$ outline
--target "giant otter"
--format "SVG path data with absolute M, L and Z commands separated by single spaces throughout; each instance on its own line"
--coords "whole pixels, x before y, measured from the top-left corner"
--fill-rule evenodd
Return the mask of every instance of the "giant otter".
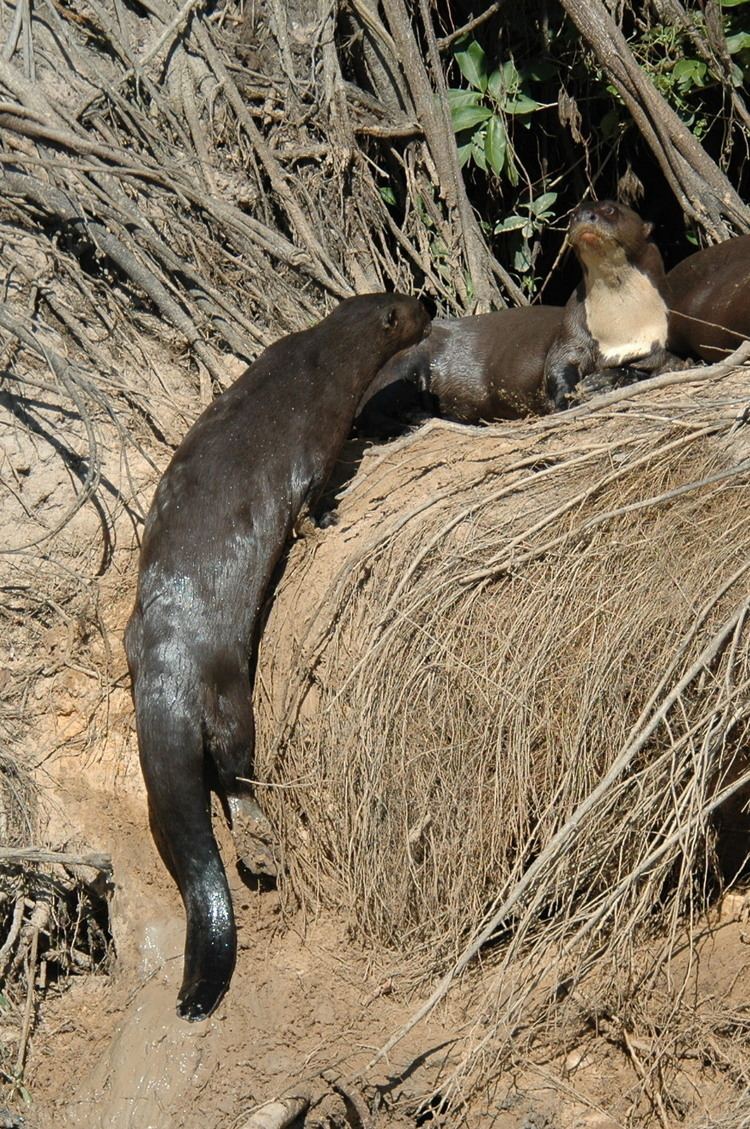
M 319 325 L 276 342 L 222 395 L 209 406 L 186 435 L 158 485 L 144 530 L 136 602 L 124 639 L 133 683 L 138 741 L 155 834 L 184 901 L 187 923 L 183 980 L 178 1001 L 178 1014 L 193 1021 L 210 1015 L 227 989 L 235 964 L 236 934 L 229 888 L 212 829 L 206 774 L 212 764 L 234 820 L 257 812 L 248 788 L 237 780 L 250 775 L 254 741 L 250 664 L 259 616 L 272 574 L 298 516 L 315 501 L 347 436 L 363 391 L 392 353 L 418 342 L 430 323 L 426 310 L 412 297 L 381 294 L 346 299 Z
M 718 361 L 750 337 L 750 235 L 744 235 L 704 249 L 688 257 L 671 270 L 667 276 L 670 297 L 669 344 L 676 352 L 695 356 L 708 361 Z
M 623 383 L 623 366 L 636 379 L 683 365 L 668 349 L 667 286 L 661 254 L 649 238 L 653 227 L 625 205 L 608 200 L 581 204 L 571 215 L 568 238 L 582 266 L 583 279 L 567 303 L 559 335 L 550 348 L 545 365 L 545 377 L 549 394 L 557 409 L 567 406 L 572 389 L 586 376 L 599 372 L 598 387 L 604 385 L 601 377 L 611 370 L 616 383 Z
M 472 424 L 499 419 L 515 419 L 532 414 L 544 414 L 550 409 L 543 382 L 545 357 L 560 328 L 564 308 L 538 305 L 454 319 L 435 318 L 429 337 L 390 358 L 366 392 L 358 412 L 357 423 L 360 432 L 385 434 L 398 427 L 407 411 L 419 405 L 440 416 Z

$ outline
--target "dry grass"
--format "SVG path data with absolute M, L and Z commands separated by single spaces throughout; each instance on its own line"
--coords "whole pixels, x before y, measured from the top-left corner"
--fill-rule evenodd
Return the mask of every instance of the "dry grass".
M 266 628 L 260 674 L 287 688 L 271 702 L 261 697 L 261 732 L 282 734 L 264 747 L 257 775 L 275 784 L 264 795 L 287 845 L 291 885 L 306 904 L 331 903 L 349 915 L 363 939 L 399 953 L 402 969 L 418 980 L 445 973 L 430 1002 L 434 1005 L 481 948 L 487 972 L 476 984 L 475 1021 L 464 1034 L 462 1061 L 448 1088 L 461 1093 L 496 1073 L 501 1062 L 545 1035 L 561 1043 L 592 1016 L 580 993 L 607 969 L 630 969 L 634 947 L 658 932 L 672 937 L 701 913 L 718 882 L 713 813 L 747 788 L 750 667 L 747 624 L 750 553 L 749 444 L 732 422 L 746 391 L 736 377 L 689 394 L 661 391 L 590 419 L 548 420 L 472 433 L 437 424 L 388 455 L 395 497 L 376 523 L 371 519 L 381 487 L 377 463 L 342 509 L 347 552 L 342 564 L 324 542 L 293 555 L 279 600 L 287 609 Z M 632 976 L 626 994 L 642 991 L 641 978 Z M 297 623 L 294 648 L 285 640 L 291 622 Z

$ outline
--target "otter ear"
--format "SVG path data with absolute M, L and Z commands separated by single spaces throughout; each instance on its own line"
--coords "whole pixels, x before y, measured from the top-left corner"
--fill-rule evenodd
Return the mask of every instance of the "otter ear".
M 648 239 L 651 235 L 654 229 L 654 224 L 650 222 L 643 222 L 643 230 L 644 238 Z
M 389 307 L 384 315 L 382 321 L 385 328 L 395 328 L 398 324 L 399 321 L 397 309 L 395 305 Z

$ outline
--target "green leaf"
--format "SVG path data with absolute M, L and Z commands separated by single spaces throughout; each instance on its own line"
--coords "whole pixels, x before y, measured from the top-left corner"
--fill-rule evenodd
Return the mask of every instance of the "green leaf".
M 539 197 L 529 203 L 529 210 L 534 214 L 538 216 L 542 213 L 548 210 L 557 199 L 557 192 L 549 192 L 543 194 Z
M 750 47 L 750 33 L 745 31 L 741 31 L 726 38 L 726 43 L 729 54 L 734 55 L 745 49 Z
M 494 101 L 500 105 L 504 102 L 506 95 L 506 91 L 503 82 L 501 70 L 496 69 L 489 75 L 487 90 Z
M 695 71 L 695 65 L 697 60 L 689 58 L 682 58 L 673 65 L 672 74 L 676 78 L 681 78 L 685 76 L 691 76 Z
M 519 182 L 519 175 L 517 167 L 514 160 L 511 148 L 509 146 L 506 156 L 506 175 L 512 187 L 516 187 Z
M 512 58 L 502 64 L 500 69 L 502 73 L 504 85 L 506 90 L 517 88 L 520 82 L 520 75 Z
M 452 122 L 454 131 L 458 133 L 471 128 L 485 121 L 492 116 L 492 112 L 489 108 L 479 106 L 455 107 L 451 106 L 451 112 Z
M 467 90 L 460 88 L 448 88 L 447 93 L 448 103 L 451 108 L 456 107 L 461 107 L 478 106 L 483 104 L 482 96 L 480 92 Z
M 496 234 L 514 231 L 522 229 L 526 223 L 526 218 L 518 215 L 513 215 L 497 223 L 494 230 Z
M 503 107 L 506 113 L 513 114 L 528 114 L 542 108 L 542 104 L 525 95 L 521 94 L 516 97 L 512 100 L 506 102 Z
M 379 192 L 382 199 L 386 204 L 392 205 L 396 205 L 396 198 L 392 189 L 387 186 L 379 187 Z
M 745 78 L 743 71 L 733 60 L 730 65 L 730 78 L 733 86 L 739 88 L 744 86 Z
M 472 157 L 476 164 L 483 172 L 487 172 L 487 163 L 485 153 L 486 130 L 477 130 L 472 139 Z
M 482 97 L 479 92 L 453 89 L 447 91 L 454 131 L 459 132 L 473 127 L 483 121 L 491 115 L 491 110 L 482 104 Z
M 469 160 L 472 154 L 472 144 L 470 140 L 468 143 L 458 146 L 457 151 L 459 163 L 459 167 L 463 167 Z
M 487 88 L 486 57 L 482 48 L 476 40 L 472 40 L 465 49 L 455 52 L 454 57 L 462 74 L 474 88 L 483 91 Z
M 499 105 L 504 106 L 508 96 L 517 92 L 520 82 L 520 78 L 513 60 L 508 60 L 490 74 L 488 81 L 487 88 L 491 96 Z
M 485 146 L 485 156 L 490 167 L 497 176 L 501 174 L 505 161 L 507 146 L 507 136 L 503 120 L 497 116 L 492 116 L 487 123 Z
M 689 58 L 684 58 L 677 61 L 672 69 L 672 76 L 681 88 L 686 89 L 703 85 L 707 69 L 706 64 L 697 59 Z
M 532 266 L 528 247 L 522 247 L 514 253 L 514 269 L 520 273 L 525 273 L 529 271 Z
M 750 0 L 720 0 L 722 7 L 735 7 L 750 2 Z

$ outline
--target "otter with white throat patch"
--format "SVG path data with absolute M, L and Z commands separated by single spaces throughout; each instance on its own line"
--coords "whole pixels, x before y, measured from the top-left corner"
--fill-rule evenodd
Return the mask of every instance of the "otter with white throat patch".
M 581 204 L 572 214 L 567 238 L 581 264 L 584 277 L 565 308 L 561 329 L 547 356 L 545 367 L 546 388 L 556 408 L 567 407 L 572 390 L 585 378 L 596 372 L 595 386 L 598 391 L 610 384 L 622 385 L 684 364 L 668 350 L 668 293 L 663 263 L 658 249 L 650 240 L 652 225 L 643 221 L 632 209 L 611 200 Z

